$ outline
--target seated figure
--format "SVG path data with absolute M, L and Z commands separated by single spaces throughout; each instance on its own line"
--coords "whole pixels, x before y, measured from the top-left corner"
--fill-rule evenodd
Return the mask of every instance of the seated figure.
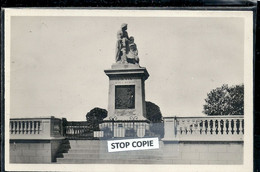
M 137 47 L 135 43 L 134 42 L 134 37 L 131 36 L 129 39 L 129 52 L 127 54 L 127 61 L 128 63 L 139 64 L 139 60 Z

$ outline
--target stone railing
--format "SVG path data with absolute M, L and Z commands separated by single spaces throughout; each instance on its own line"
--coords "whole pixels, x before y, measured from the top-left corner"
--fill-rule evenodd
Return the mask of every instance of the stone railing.
M 63 136 L 63 129 L 61 120 L 53 117 L 52 115 L 51 117 L 37 118 L 11 118 L 10 121 L 9 129 L 10 133 L 10 139 L 49 139 L 58 138 Z
M 164 123 L 165 135 L 163 140 L 175 141 L 233 141 L 243 141 L 244 129 L 244 116 L 208 116 L 206 117 L 164 117 Z

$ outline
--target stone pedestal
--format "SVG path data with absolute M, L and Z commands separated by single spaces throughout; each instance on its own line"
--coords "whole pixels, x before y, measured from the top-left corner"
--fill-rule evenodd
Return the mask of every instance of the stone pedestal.
M 147 120 L 146 117 L 145 90 L 145 81 L 149 76 L 148 72 L 147 72 L 146 68 L 141 67 L 137 64 L 116 64 L 118 63 L 112 65 L 112 68 L 104 71 L 109 78 L 109 85 L 108 116 L 103 120 Z

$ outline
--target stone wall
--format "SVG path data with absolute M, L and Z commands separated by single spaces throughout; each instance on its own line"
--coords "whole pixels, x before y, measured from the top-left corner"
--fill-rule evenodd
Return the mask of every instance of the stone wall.
M 10 163 L 48 163 L 55 162 L 56 160 L 56 155 L 62 143 L 62 140 L 39 140 L 35 141 L 31 140 L 17 140 L 13 141 L 10 141 Z
M 170 159 L 172 160 L 172 164 L 243 164 L 243 142 L 222 142 L 224 141 L 218 142 L 206 142 L 208 141 L 198 142 L 194 141 L 188 142 L 187 141 L 183 142 L 179 142 L 175 141 L 176 142 L 164 142 L 163 148 L 164 150 L 164 159 Z

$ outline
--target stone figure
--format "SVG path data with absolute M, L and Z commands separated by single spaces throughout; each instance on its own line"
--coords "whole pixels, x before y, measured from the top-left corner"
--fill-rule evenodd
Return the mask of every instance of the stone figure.
M 137 47 L 135 43 L 134 42 L 134 37 L 131 36 L 129 39 L 129 51 L 127 55 L 127 61 L 130 63 L 139 64 L 139 60 Z
M 116 50 L 116 62 L 121 62 L 121 58 L 122 54 L 121 50 L 122 48 L 122 35 L 123 35 L 122 31 L 119 30 L 117 33 L 117 37 Z
M 139 64 L 139 60 L 137 47 L 135 43 L 134 42 L 134 37 L 131 36 L 130 39 L 127 32 L 127 24 L 125 23 L 124 22 L 121 26 L 121 31 L 120 29 L 117 33 L 116 53 L 116 63 L 128 63 Z
M 117 34 L 117 37 L 118 41 L 117 39 L 116 50 L 116 62 L 119 63 L 127 63 L 126 56 L 126 49 L 128 48 L 126 48 L 128 44 L 127 41 L 128 41 L 127 39 L 123 37 L 123 33 L 120 29 Z
M 128 41 L 129 39 L 128 34 L 126 30 L 127 30 L 127 24 L 125 23 L 124 22 L 121 26 L 122 34 L 123 32 L 123 37 L 127 39 Z

